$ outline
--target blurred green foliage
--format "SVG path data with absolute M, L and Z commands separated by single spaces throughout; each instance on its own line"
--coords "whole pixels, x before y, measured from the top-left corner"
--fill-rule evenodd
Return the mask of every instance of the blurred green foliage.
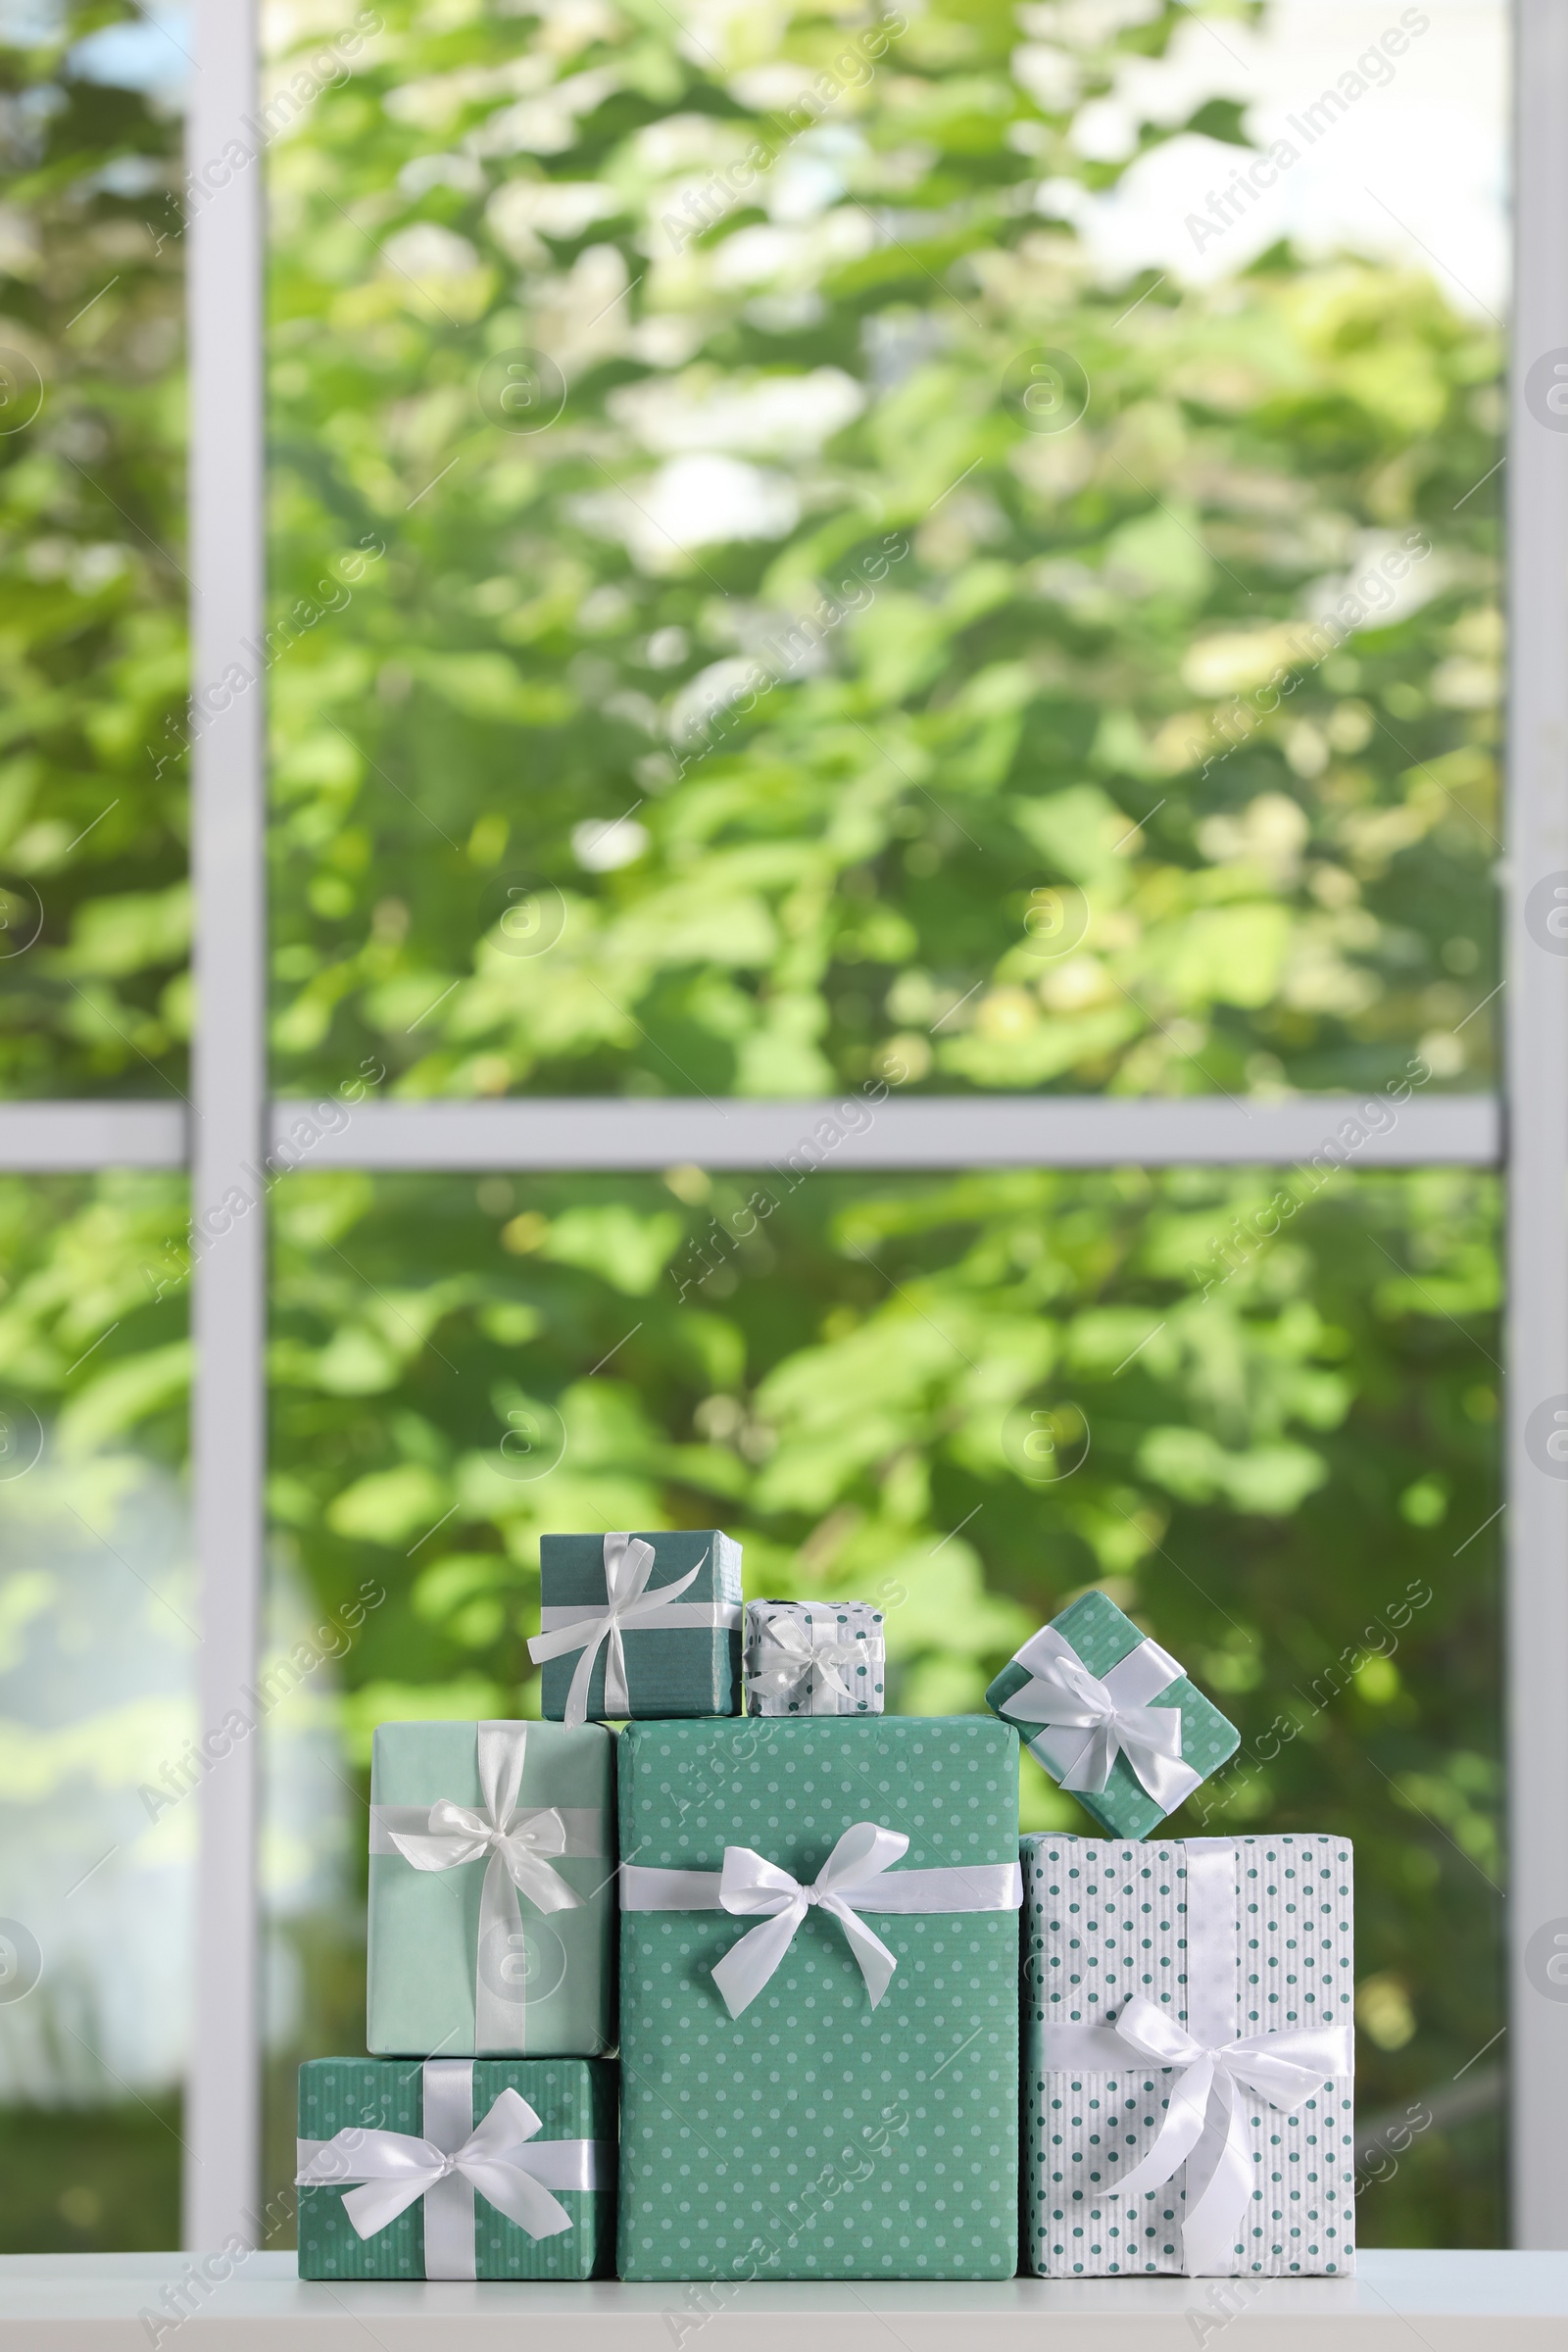
M 403 1094 L 806 1092 L 888 1073 L 906 1086 L 1188 1092 L 1384 1084 L 1419 1046 L 1439 1085 L 1488 1074 L 1494 685 L 1495 350 L 1424 277 L 1351 258 L 1306 267 L 1284 251 L 1209 293 L 1098 282 L 1051 189 L 1116 178 L 1071 146 L 1072 116 L 1184 12 L 1072 9 L 1050 35 L 980 0 L 927 9 L 866 73 L 846 57 L 876 21 L 823 14 L 577 1 L 543 20 L 458 1 L 382 0 L 385 28 L 318 85 L 267 158 L 271 198 L 275 1055 L 284 1087 L 333 1087 L 379 1060 Z M 966 1709 L 1023 1633 L 1098 1582 L 1180 1655 L 1244 1729 L 1241 1761 L 1177 1826 L 1344 1828 L 1361 1846 L 1362 2114 L 1475 2082 L 1499 2024 L 1494 1186 L 1453 1173 L 1338 1177 L 1266 1242 L 1253 1220 L 1281 1180 L 1241 1172 L 874 1178 L 816 1176 L 396 1180 L 296 1175 L 275 1196 L 272 1507 L 278 1540 L 329 1609 L 370 1572 L 390 1589 L 343 1668 L 346 1752 L 361 1771 L 379 1716 L 535 1705 L 526 1654 L 542 1528 L 718 1522 L 744 1538 L 750 1591 L 881 1593 L 902 1709 Z M 13 1094 L 166 1091 L 182 1083 L 185 1023 L 177 121 L 148 97 L 90 79 L 62 38 L 0 53 L 6 205 L 0 343 L 33 359 L 46 392 L 36 422 L 0 437 L 0 908 L 10 940 L 41 909 L 38 944 L 0 962 L 0 1086 Z M 183 1182 L 0 1182 L 0 1397 L 30 1401 L 67 1453 L 126 1445 L 184 1459 Z M 148 2243 L 172 2230 L 169 2176 L 127 2151 L 111 2198 L 69 2130 L 9 2120 L 0 2164 L 37 2175 L 15 2209 L 27 2243 Z M 1503 2234 L 1497 2116 L 1432 2126 L 1361 2202 L 1367 2242 L 1487 2244 Z M 1416 530 L 1429 547 L 1387 614 L 1321 661 L 1298 626 Z M 358 1997 L 352 1913 L 300 1932 L 314 2047 L 342 2040 Z M 530 434 L 500 402 L 520 348 L 553 354 L 566 390 L 560 419 Z M 1082 420 L 1050 432 L 1020 396 L 1045 346 L 1048 405 L 1090 383 Z M 63 0 L 70 39 L 133 21 L 129 0 Z M 808 69 L 835 83 L 818 125 L 786 136 Z M 778 156 L 756 188 L 714 179 L 758 138 Z M 1079 1818 L 1029 1765 L 1026 1819 Z M 279 2073 L 270 2121 L 279 2180 L 291 2129 Z M 277 84 L 310 57 L 275 21 Z
M 52 15 L 60 32 L 28 49 L 0 29 L 0 1095 L 165 1094 L 182 1084 L 189 1023 L 185 734 L 187 579 L 182 568 L 184 475 L 182 251 L 177 208 L 182 122 L 172 106 L 100 79 L 88 36 L 137 19 L 127 0 L 74 0 L 71 6 L 15 12 L 41 35 Z
M 277 619 L 296 617 L 273 668 L 276 1058 L 286 1089 L 333 1085 L 374 1052 L 408 1095 L 564 1091 L 804 1095 L 899 1064 L 916 1085 L 1175 1093 L 1377 1083 L 1423 1038 L 1440 1082 L 1486 1072 L 1494 959 L 1495 612 L 1495 340 L 1420 274 L 1348 259 L 1305 268 L 1283 250 L 1208 292 L 1102 281 L 1060 216 L 1067 191 L 1119 175 L 1073 149 L 1072 119 L 1133 54 L 1160 53 L 1184 10 L 1062 9 L 1054 36 L 1025 42 L 1011 7 L 936 0 L 894 37 L 871 12 L 583 5 L 533 15 L 386 0 L 385 25 L 271 153 L 272 561 Z M 1336 652 L 1300 627 L 1359 583 L 1364 621 Z M 1201 128 L 1235 136 L 1234 109 L 1202 108 Z
M 1186 1663 L 1243 1729 L 1239 1762 L 1175 1817 L 1178 1831 L 1335 1827 L 1357 1840 L 1362 2115 L 1432 2097 L 1484 2050 L 1501 2025 L 1497 1677 L 1496 1194 L 1494 1179 L 1446 1171 L 1293 1179 L 1300 1209 L 1256 1239 L 1279 1173 L 860 1175 L 710 1177 L 692 1166 L 656 1177 L 410 1179 L 295 1175 L 275 1191 L 271 1507 L 279 1544 L 329 1614 L 370 1575 L 388 1589 L 343 1664 L 345 1752 L 363 1773 L 373 1723 L 391 1715 L 536 1712 L 537 1536 L 547 1528 L 720 1524 L 742 1539 L 750 1592 L 876 1595 L 887 1609 L 891 1704 L 906 1712 L 968 1710 L 1022 1636 L 1080 1589 L 1099 1583 Z M 155 1323 L 182 1311 L 172 1295 L 110 1335 L 59 1402 L 68 1366 L 129 1303 L 138 1260 L 178 1230 L 179 1193 L 164 1179 L 120 1177 L 71 1216 L 72 1193 L 14 1181 L 0 1192 L 18 1280 L 0 1311 L 0 1360 L 69 1444 L 134 1441 L 178 1456 L 178 1396 L 133 1368 L 172 1364 Z M 1497 2119 L 1432 2129 L 1363 2198 L 1362 2234 L 1381 2243 L 1497 2243 L 1502 2231 Z M 354 1914 L 318 1931 L 309 2045 L 339 2039 L 352 2006 Z M 1083 1820 L 1027 1761 L 1023 1818 L 1036 1827 Z
M 283 1085 L 331 1085 L 376 1054 L 401 1091 L 808 1092 L 888 1068 L 918 1086 L 1186 1092 L 1378 1082 L 1420 1041 L 1440 1085 L 1486 1072 L 1494 958 L 1491 887 L 1495 703 L 1494 347 L 1421 276 L 1350 260 L 1306 268 L 1282 251 L 1206 294 L 1102 285 L 1060 218 L 1064 179 L 1102 189 L 1123 167 L 1084 162 L 1069 140 L 1075 109 L 1170 37 L 1175 6 L 1096 38 L 1091 11 L 1021 46 L 1008 9 L 930 10 L 902 34 L 810 13 L 616 16 L 607 0 L 534 18 L 390 0 L 377 36 L 345 7 L 335 48 L 279 40 L 273 84 L 314 91 L 271 144 L 276 1059 Z M 152 96 L 90 77 L 80 36 L 131 24 L 129 0 L 61 0 L 58 40 L 0 50 L 6 346 L 43 381 L 36 419 L 0 435 L 0 1084 L 13 1093 L 157 1092 L 181 1085 L 188 1014 L 180 470 L 178 119 Z M 494 370 L 523 345 L 550 354 L 565 387 L 560 420 L 523 433 Z M 1325 660 L 1305 625 L 1349 585 L 1370 621 Z M 1026 404 L 1028 367 L 1048 345 L 1072 425 Z
M 166 2251 L 180 2241 L 180 2101 L 169 2095 L 152 2106 L 138 2100 L 108 2109 L 0 2109 L 0 2253 Z

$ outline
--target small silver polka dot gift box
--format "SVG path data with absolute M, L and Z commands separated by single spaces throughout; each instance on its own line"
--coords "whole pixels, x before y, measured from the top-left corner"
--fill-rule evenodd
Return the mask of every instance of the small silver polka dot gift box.
M 1024 2268 L 1047 2278 L 1154 2273 L 1200 2276 L 1345 2276 L 1354 2271 L 1352 1850 L 1348 1838 L 1299 1835 L 1118 1843 L 1048 1833 L 1024 1838 L 1022 2251 Z
M 746 1603 L 744 1637 L 747 1713 L 754 1716 L 882 1714 L 885 1660 L 883 1612 L 862 1601 L 802 1602 L 764 1599 Z

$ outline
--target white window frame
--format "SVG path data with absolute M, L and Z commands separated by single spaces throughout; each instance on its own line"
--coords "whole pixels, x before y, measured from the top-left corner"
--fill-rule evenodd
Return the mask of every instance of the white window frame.
M 1525 1447 L 1525 1423 L 1543 1399 L 1568 1398 L 1568 960 L 1534 944 L 1521 912 L 1534 885 L 1568 866 L 1568 437 L 1542 429 L 1523 404 L 1522 379 L 1533 358 L 1568 340 L 1568 11 L 1559 0 L 1514 0 L 1516 267 L 1509 478 L 1511 656 L 1504 997 L 1508 1118 L 1492 1095 L 1416 1099 L 1357 1154 L 1361 1165 L 1461 1164 L 1505 1170 L 1508 1227 L 1506 1495 L 1513 2235 L 1520 2246 L 1568 2248 L 1568 2004 L 1544 1998 L 1526 1975 L 1525 1950 L 1540 1925 L 1568 1914 L 1568 1482 L 1542 1473 Z M 219 1202 L 298 1108 L 266 1095 L 265 740 L 259 698 L 245 697 L 202 733 L 193 750 L 196 1021 L 190 1115 L 164 1103 L 36 1102 L 0 1111 L 0 1170 L 188 1167 L 195 1206 Z M 251 167 L 189 225 L 193 674 L 214 679 L 264 630 L 263 180 Z M 185 2126 L 185 2240 L 193 2250 L 256 2235 L 260 2200 L 262 2045 L 257 1743 L 245 1743 L 202 1786 L 194 1998 Z M 264 1220 L 244 1219 L 201 1258 L 192 1279 L 196 1362 L 191 1436 L 202 1637 L 197 1675 L 200 1721 L 219 1723 L 258 1668 L 264 1561 L 266 1261 Z M 886 1169 L 1001 1164 L 1069 1167 L 1251 1164 L 1307 1157 L 1351 1106 L 1349 1097 L 1241 1105 L 1231 1099 L 925 1098 L 886 1102 L 868 1133 L 844 1145 L 843 1165 Z M 801 1102 L 568 1100 L 364 1103 L 312 1163 L 394 1170 L 657 1169 L 680 1158 L 744 1169 L 788 1152 L 820 1107 Z M 219 155 L 259 104 L 258 0 L 194 0 L 196 65 L 187 133 L 193 163 Z

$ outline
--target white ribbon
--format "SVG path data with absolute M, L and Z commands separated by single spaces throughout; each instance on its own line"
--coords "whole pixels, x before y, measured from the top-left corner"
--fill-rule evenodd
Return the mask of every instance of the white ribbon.
M 595 2189 L 600 2181 L 603 2161 L 599 2141 L 571 2140 L 536 2142 L 542 2120 L 514 2088 L 504 2088 L 477 2129 L 472 2127 L 472 2061 L 429 2060 L 422 2067 L 422 2136 L 378 2130 L 344 2129 L 329 2141 L 298 2141 L 297 2185 L 340 2187 L 358 2181 L 342 2198 L 344 2213 L 362 2240 L 384 2230 L 416 2199 L 424 2198 L 425 2278 L 474 2279 L 475 2191 L 536 2240 L 568 2231 L 574 2224 L 552 2189 Z
M 646 1590 L 656 1559 L 654 1545 L 627 1533 L 612 1532 L 603 1537 L 607 1602 L 546 1608 L 541 1610 L 542 1633 L 528 1642 L 530 1658 L 537 1664 L 580 1650 L 563 1717 L 568 1727 L 585 1724 L 594 1666 L 601 1647 L 607 1644 L 603 1715 L 617 1720 L 631 1715 L 622 1634 L 624 1628 L 734 1627 L 740 1623 L 740 1605 L 730 1602 L 684 1602 L 679 1599 L 700 1574 L 705 1560 L 676 1581 L 650 1592 Z
M 747 1678 L 752 1689 L 785 1701 L 805 1682 L 808 1697 L 814 1677 L 818 1687 L 853 1702 L 854 1693 L 838 1669 L 865 1664 L 867 1644 L 856 1638 L 838 1639 L 836 1619 L 827 1640 L 816 1641 L 814 1620 L 808 1626 L 794 1616 L 783 1615 L 757 1621 L 759 1657 L 770 1648 L 778 1653 L 777 1659 L 761 1665 Z
M 1125 2070 L 1131 2058 L 1142 2065 L 1180 2070 L 1156 2140 L 1138 2164 L 1102 2193 L 1128 2198 L 1161 2187 L 1187 2165 L 1183 2261 L 1189 2276 L 1231 2274 L 1257 2172 L 1248 2138 L 1249 2092 L 1287 2115 L 1354 2071 L 1353 2034 L 1348 2023 L 1289 2027 L 1236 2036 L 1232 2032 L 1245 1977 L 1241 1964 L 1235 1844 L 1227 1839 L 1186 1841 L 1187 1972 L 1191 2032 L 1166 2009 L 1140 1994 L 1130 1997 L 1112 2026 L 1046 2026 L 1039 2062 L 1046 2071 Z
M 711 1974 L 732 2018 L 738 2018 L 774 1976 L 809 1909 L 823 1910 L 838 1923 L 859 1967 L 873 2010 L 885 1993 L 896 1970 L 897 1959 L 858 1916 L 860 1911 L 906 1915 L 1017 1909 L 1022 1897 L 1018 1864 L 960 1866 L 888 1874 L 908 1848 L 907 1837 L 866 1821 L 846 1829 L 811 1885 L 805 1885 L 749 1847 L 725 1846 L 721 1872 L 621 1865 L 621 1905 L 627 1911 L 720 1909 L 760 1920 L 713 1967 Z
M 523 1986 L 513 1999 L 492 1987 L 483 1964 L 488 1946 L 493 1954 L 522 1924 L 523 1897 L 542 1915 L 582 1905 L 582 1899 L 553 1866 L 563 1855 L 604 1854 L 604 1838 L 595 1812 L 586 1808 L 516 1808 L 525 1760 L 527 1724 L 486 1720 L 476 1726 L 477 1765 L 483 1802 L 478 1810 L 442 1798 L 429 1808 L 372 1807 L 371 1852 L 394 1849 L 419 1872 L 444 1872 L 488 1856 L 481 1889 L 475 1961 L 475 2046 L 479 2051 L 514 2048 L 523 2042 Z
M 1288 2114 L 1354 2069 L 1349 2027 L 1343 2025 L 1275 2030 L 1209 2045 L 1196 2039 L 1166 2010 L 1138 1994 L 1124 2006 L 1113 2028 L 1047 2027 L 1041 2062 L 1048 2069 L 1124 2070 L 1131 2058 L 1145 2065 L 1182 2070 L 1169 2095 L 1167 2112 L 1153 2145 L 1133 2170 L 1102 2192 L 1127 2198 L 1163 2186 L 1188 2164 L 1183 2265 L 1192 2277 L 1230 2273 L 1255 2180 L 1248 2138 L 1248 2090 Z
M 1122 1752 L 1147 1792 L 1168 1815 L 1201 1784 L 1202 1776 L 1181 1760 L 1182 1725 L 1179 1707 L 1154 1707 L 1149 1702 L 1182 1675 L 1182 1666 L 1150 1638 L 1145 1640 L 1102 1678 L 1096 1677 L 1056 1629 L 1047 1626 L 1025 1642 L 1014 1661 L 1026 1668 L 1031 1679 L 1000 1706 L 1001 1715 L 1040 1729 L 1027 1739 L 1030 1747 L 1063 1788 L 1090 1792 L 1103 1791 L 1117 1755 Z

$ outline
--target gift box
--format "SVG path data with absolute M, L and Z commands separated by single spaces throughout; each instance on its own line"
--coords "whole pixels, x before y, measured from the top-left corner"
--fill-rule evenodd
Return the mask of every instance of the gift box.
M 612 2267 L 616 2129 L 614 2065 L 585 2060 L 328 2058 L 306 2062 L 299 2071 L 299 2273 L 308 2279 L 580 2279 L 609 2275 Z
M 614 1874 L 613 1736 L 599 1725 L 419 1721 L 382 1724 L 374 1733 L 371 1781 L 367 2040 L 370 2052 L 387 2054 L 598 2056 L 613 2047 Z
M 746 1603 L 744 1637 L 747 1712 L 752 1715 L 843 1715 L 882 1713 L 885 1656 L 883 1612 L 864 1602 L 796 1602 L 764 1599 Z
M 679 1531 L 650 1534 L 544 1535 L 540 1539 L 541 1635 L 529 1641 L 530 1656 L 543 1666 L 541 1707 L 546 1718 L 575 1726 L 592 1719 L 662 1719 L 739 1713 L 741 1634 L 741 1546 L 718 1531 Z
M 984 1717 L 944 1720 L 856 1717 L 630 1725 L 622 1737 L 619 1786 L 622 1840 L 620 2277 L 642 2280 L 1010 2278 L 1016 2270 L 1017 1927 L 1016 1741 Z
M 1180 1665 L 1101 1592 L 1084 1592 L 1028 1642 L 987 1689 L 987 1702 L 999 1716 L 1014 1725 L 1044 1768 L 1111 1835 L 1135 1838 L 1147 1836 L 1236 1751 L 1240 1734 L 1187 1678 Z
M 1024 1838 L 1023 2253 L 1025 2268 L 1048 2278 L 1157 2272 L 1193 2275 L 1347 2275 L 1354 2269 L 1352 1849 L 1345 1838 L 1303 1835 L 1118 1843 L 1047 1834 Z

